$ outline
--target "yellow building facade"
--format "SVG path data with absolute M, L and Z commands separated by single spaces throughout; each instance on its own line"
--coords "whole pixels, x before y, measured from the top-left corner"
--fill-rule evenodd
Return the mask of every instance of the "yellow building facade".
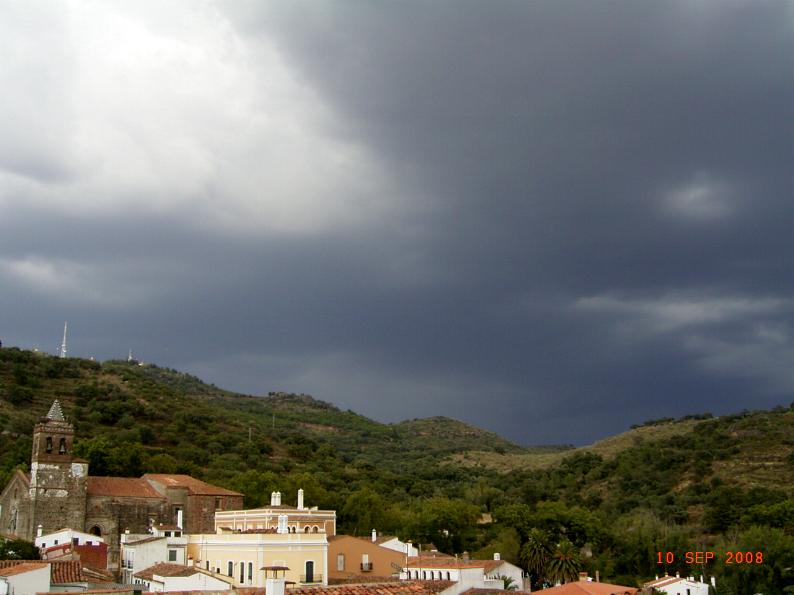
M 189 563 L 232 579 L 236 587 L 265 587 L 265 567 L 287 567 L 286 580 L 301 585 L 328 585 L 328 544 L 325 533 L 254 531 L 244 532 L 219 531 L 215 534 L 196 534 L 188 536 L 187 552 Z

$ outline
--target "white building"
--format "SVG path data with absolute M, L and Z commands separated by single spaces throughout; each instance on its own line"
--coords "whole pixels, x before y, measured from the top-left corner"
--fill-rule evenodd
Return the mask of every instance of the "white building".
M 177 564 L 164 563 L 155 565 L 134 574 L 134 584 L 141 585 L 149 591 L 155 592 L 190 591 L 224 591 L 232 589 L 232 581 L 226 577 L 215 575 L 199 568 Z
M 409 558 L 406 566 L 400 574 L 401 580 L 434 580 L 451 581 L 457 584 L 448 591 L 444 591 L 449 595 L 456 595 L 471 588 L 486 589 L 504 589 L 504 581 L 502 577 L 508 577 L 513 579 L 513 584 L 520 590 L 523 585 L 523 574 L 522 569 L 506 561 L 501 560 L 499 554 L 494 554 L 494 560 L 469 560 L 457 558 L 441 554 L 436 556 L 421 556 Z
M 415 557 L 419 555 L 418 549 L 410 543 L 401 541 L 398 537 L 390 536 L 378 537 L 376 532 L 373 528 L 372 535 L 372 540 L 380 546 L 401 553 L 405 554 L 409 557 Z
M 696 581 L 694 577 L 683 578 L 678 576 L 674 577 L 669 576 L 665 576 L 645 584 L 644 587 L 654 589 L 658 592 L 668 595 L 709 595 L 709 584 L 704 582 L 701 576 L 700 581 Z M 712 576 L 711 585 L 715 586 L 715 580 Z
M 53 546 L 65 544 L 80 545 L 90 545 L 94 546 L 105 542 L 103 538 L 95 535 L 66 528 L 44 535 L 38 535 L 34 542 L 36 546 L 41 549 L 46 549 Z
M 188 540 L 177 527 L 153 527 L 153 534 L 134 534 L 126 533 L 121 535 L 120 551 L 122 583 L 133 584 L 135 574 L 158 564 L 166 563 L 186 566 L 188 562 L 186 553 Z
M 25 562 L 19 564 L 0 569 L 0 595 L 33 595 L 37 593 L 50 591 L 51 584 L 50 580 L 51 576 L 50 564 L 43 562 Z

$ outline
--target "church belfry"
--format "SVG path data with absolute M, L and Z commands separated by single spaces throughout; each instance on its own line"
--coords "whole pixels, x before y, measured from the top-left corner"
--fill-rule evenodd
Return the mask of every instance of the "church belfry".
M 77 530 L 84 530 L 85 519 L 88 466 L 86 462 L 75 459 L 73 455 L 74 426 L 65 419 L 59 402 L 55 400 L 46 416 L 40 419 L 34 428 L 30 475 L 31 523 L 30 530 L 35 531 L 40 524 L 45 533 L 65 527 L 69 527 Z
M 74 426 L 65 420 L 59 401 L 55 399 L 47 415 L 39 420 L 34 429 L 33 440 L 32 463 L 42 462 L 69 463 L 73 460 L 72 451 L 74 436 Z

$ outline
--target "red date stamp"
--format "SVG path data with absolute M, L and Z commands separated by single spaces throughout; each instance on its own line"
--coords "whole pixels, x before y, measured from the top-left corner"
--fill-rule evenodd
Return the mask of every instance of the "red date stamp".
M 719 559 L 726 565 L 747 565 L 754 564 L 758 565 L 764 563 L 764 554 L 760 551 L 728 551 L 719 554 L 713 551 L 705 550 L 699 550 L 695 551 L 688 551 L 684 553 L 683 559 L 686 564 L 695 564 L 699 565 L 711 563 Z M 656 563 L 660 565 L 665 564 L 673 564 L 680 558 L 674 552 L 668 551 L 664 552 L 656 551 L 657 557 Z

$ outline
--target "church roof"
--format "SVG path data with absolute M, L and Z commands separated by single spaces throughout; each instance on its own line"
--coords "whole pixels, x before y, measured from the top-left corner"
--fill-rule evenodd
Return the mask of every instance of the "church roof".
M 170 487 L 175 488 L 185 488 L 190 494 L 197 495 L 230 496 L 242 496 L 242 494 L 213 485 L 207 483 L 187 475 L 175 474 L 144 474 L 143 479 L 159 484 L 166 488 Z
M 156 491 L 146 479 L 138 478 L 106 477 L 89 476 L 87 484 L 87 495 L 92 496 L 134 497 L 143 498 L 154 498 L 161 499 L 164 497 Z
M 51 420 L 58 421 L 66 421 L 60 404 L 58 400 L 54 400 L 48 413 L 46 417 Z

